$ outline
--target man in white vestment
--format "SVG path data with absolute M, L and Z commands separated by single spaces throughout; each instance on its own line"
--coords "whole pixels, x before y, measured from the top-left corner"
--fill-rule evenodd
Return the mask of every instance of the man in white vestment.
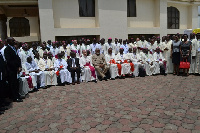
M 97 82 L 96 77 L 95 68 L 93 67 L 91 57 L 87 55 L 87 51 L 85 50 L 83 50 L 82 53 L 82 57 L 80 59 L 80 66 L 82 69 L 82 77 L 81 75 L 82 80 L 86 82 L 91 81 Z
M 35 62 L 35 61 L 32 60 L 32 57 L 28 57 L 27 60 L 26 64 L 25 62 L 26 70 L 26 74 L 28 74 L 34 77 L 36 83 L 40 83 L 40 87 L 44 89 L 46 89 L 46 85 L 45 82 L 46 84 L 45 75 L 42 71 L 41 72 L 38 66 Z M 38 89 L 37 86 L 35 87 L 36 91 Z
M 104 54 L 105 56 L 108 52 L 109 47 L 110 48 L 115 49 L 115 46 L 112 42 L 112 38 L 109 38 L 107 43 L 105 43 L 105 49 Z M 114 51 L 113 52 L 114 54 Z
M 76 57 L 79 58 L 80 56 L 80 46 L 77 42 L 77 40 L 73 40 L 73 44 L 71 46 L 71 51 L 75 52 L 76 53 Z
M 195 34 L 191 33 L 190 36 L 191 41 L 190 39 L 191 43 L 192 42 L 191 57 L 191 62 L 190 66 L 189 73 L 194 74 L 195 74 L 195 69 L 196 61 L 197 47 L 197 39 L 195 39 Z
M 42 47 L 43 48 L 39 49 L 39 54 L 40 58 L 43 58 L 43 54 L 44 52 L 48 52 L 48 50 L 47 50 L 45 45 L 43 44 L 42 43 Z
M 56 47 L 56 43 L 54 41 L 52 44 L 52 48 L 50 48 L 50 51 L 55 58 L 57 58 L 58 53 L 60 53 L 60 50 Z
M 43 56 L 44 57 L 40 59 L 38 63 L 38 65 L 41 71 L 42 70 L 44 72 L 46 81 L 46 86 L 57 85 L 57 79 L 56 72 L 54 70 L 54 66 L 53 62 L 49 59 L 47 57 L 47 53 L 44 53 Z
M 128 60 L 130 60 L 134 65 L 134 70 L 133 74 L 137 77 L 139 74 L 139 67 L 143 65 L 140 63 L 141 59 L 140 54 L 137 54 L 137 48 L 135 47 L 132 48 L 129 48 L 129 53 L 127 53 L 125 58 Z
M 107 66 L 109 66 L 110 76 L 111 74 L 111 80 L 115 80 L 115 79 L 118 75 L 118 67 L 115 61 L 115 53 L 112 52 L 112 48 L 110 48 L 109 47 L 108 52 L 105 56 L 105 61 L 106 59 Z
M 71 51 L 69 43 L 68 45 L 65 43 L 63 43 L 63 47 L 60 48 L 60 51 L 63 52 L 64 52 L 64 54 L 63 58 L 66 60 L 70 57 L 70 53 Z
M 124 79 L 125 78 L 125 74 L 129 74 L 130 72 L 131 67 L 130 64 L 126 63 L 125 61 L 125 57 L 126 55 L 124 53 L 124 49 L 122 48 L 121 47 L 119 52 L 115 57 L 115 59 L 116 63 L 121 65 L 121 71 L 120 69 L 119 71 L 120 67 L 118 67 L 119 75 L 119 77 Z
M 120 50 L 122 48 L 123 49 L 123 53 L 126 54 L 128 53 L 129 47 L 126 40 L 123 40 L 123 44 L 121 45 L 120 46 Z
M 58 77 L 60 74 L 60 77 L 62 85 L 66 84 L 64 83 L 68 84 L 72 82 L 71 75 L 72 74 L 68 71 L 67 66 L 68 66 L 67 62 L 63 59 L 62 60 L 62 55 L 60 52 L 58 55 L 58 59 L 55 60 L 54 65 L 55 70 Z
M 27 57 L 32 57 L 33 62 L 34 61 L 34 57 L 33 53 L 29 51 L 28 46 L 27 44 L 23 44 L 22 46 L 22 50 L 19 52 L 19 56 L 21 60 L 22 67 L 22 71 L 24 72 L 26 67 L 25 68 L 25 64 L 27 61 Z
M 172 40 L 171 41 L 169 36 L 166 37 L 166 42 L 165 42 L 163 55 L 167 62 L 167 68 L 166 72 L 169 73 L 173 73 L 173 68 L 172 59 L 170 57 L 171 54 Z
M 196 59 L 195 72 L 196 75 L 200 74 L 200 33 L 197 33 L 197 42 L 196 55 Z
M 90 44 L 91 55 L 94 55 L 96 50 L 96 49 L 100 49 L 100 54 L 101 52 L 101 50 L 102 46 L 96 42 L 96 37 L 95 39 L 94 37 L 93 42 L 94 43 Z
M 152 55 L 148 53 L 148 49 L 147 48 L 143 48 L 143 52 L 140 53 L 141 58 L 142 62 L 142 64 L 143 64 L 146 71 L 146 74 L 149 76 L 151 76 L 154 70 L 153 60 L 153 56 Z
M 164 70 L 166 66 L 163 66 L 167 64 L 166 63 L 165 58 L 164 58 L 162 53 L 160 52 L 160 48 L 158 47 L 157 46 L 156 51 L 153 55 L 153 59 L 154 69 L 153 73 L 154 75 L 159 74 L 160 74 L 161 71 L 160 70 L 161 66 Z M 164 75 L 166 74 L 164 73 L 163 73 Z

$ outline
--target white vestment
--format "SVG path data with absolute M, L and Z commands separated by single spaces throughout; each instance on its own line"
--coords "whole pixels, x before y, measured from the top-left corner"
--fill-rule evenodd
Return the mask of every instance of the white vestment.
M 163 65 L 163 61 L 165 61 L 165 60 L 161 52 L 158 54 L 156 51 L 153 55 L 153 57 L 154 69 L 153 74 L 160 74 L 160 66 Z
M 97 48 L 101 50 L 102 46 L 99 44 L 98 43 L 94 44 L 92 44 L 94 43 L 90 44 L 91 55 L 95 54 L 95 51 Z
M 167 68 L 166 73 L 173 73 L 173 68 L 172 59 L 170 58 L 171 52 L 172 40 L 171 40 L 167 42 L 166 42 L 164 46 L 164 49 L 167 48 L 169 50 L 164 50 L 164 51 L 163 54 L 163 55 L 167 62 Z
M 62 65 L 62 69 L 59 71 L 61 82 L 62 83 L 67 82 L 71 83 L 72 81 L 71 77 L 71 73 L 68 71 L 67 66 L 68 66 L 67 62 L 63 59 L 56 59 L 56 60 L 54 64 L 55 71 L 58 71 L 59 67 L 60 69 Z
M 48 85 L 57 85 L 57 78 L 56 74 L 54 70 L 50 71 L 45 71 L 45 69 L 49 69 L 54 67 L 53 64 L 53 62 L 49 59 L 40 59 L 38 63 L 38 65 L 41 71 L 42 70 L 44 72 L 46 81 L 45 85 L 47 86 Z
M 197 39 L 193 39 L 191 40 L 192 44 L 191 57 L 191 62 L 190 66 L 189 73 L 195 73 L 195 71 L 196 60 L 197 48 Z M 192 59 L 193 55 L 195 58 L 195 59 Z
M 111 78 L 115 79 L 113 78 L 116 78 L 118 75 L 119 77 L 118 70 L 117 64 L 112 63 L 112 61 L 110 61 L 115 59 L 115 53 L 110 54 L 112 55 L 108 54 L 106 54 L 105 57 L 106 62 L 109 67 L 109 69 L 111 77 Z
M 73 43 L 71 46 L 71 50 L 72 50 L 76 53 L 76 57 L 79 58 L 80 56 L 80 45 L 78 45 L 78 43 L 76 47 Z
M 131 53 L 127 53 L 125 58 L 128 60 L 130 60 L 134 65 L 134 70 L 133 74 L 137 77 L 139 74 L 139 68 L 141 65 L 141 63 L 137 61 L 141 60 L 140 55 L 139 54 Z
M 200 74 L 200 40 L 198 40 L 197 42 L 197 46 L 196 53 L 197 51 L 196 56 L 196 62 L 195 67 L 196 65 L 195 69 L 195 73 L 197 74 Z
M 91 71 L 89 67 L 89 66 L 85 66 L 86 64 L 90 64 L 91 67 L 92 65 L 93 66 L 91 61 L 92 61 L 90 56 L 85 56 L 87 57 L 83 56 L 80 58 L 80 66 L 82 69 L 81 74 L 81 76 L 82 74 L 81 79 L 86 82 L 91 81 L 96 79 L 96 77 L 94 77 L 91 75 Z
M 107 44 L 109 43 L 105 43 L 104 46 L 105 48 L 104 55 L 108 54 L 108 49 L 111 48 L 112 48 L 112 52 L 115 53 L 114 49 L 115 51 L 115 45 L 113 43 Z
M 60 50 L 57 48 L 51 48 L 50 51 L 54 57 L 60 53 Z
M 142 62 L 146 71 L 146 73 L 149 77 L 150 76 L 153 74 L 154 69 L 154 65 L 150 65 L 153 63 L 153 56 L 150 54 L 146 54 L 142 52 L 140 54 Z
M 45 74 L 41 71 L 38 72 L 40 73 L 32 72 L 30 71 L 34 71 L 39 69 L 39 68 L 37 64 L 33 61 L 30 63 L 26 62 L 25 64 L 27 72 L 25 73 L 29 73 L 29 75 L 33 76 L 35 80 L 35 81 L 37 84 L 40 80 L 40 87 L 45 87 L 46 80 L 45 79 Z M 35 84 L 34 82 L 33 84 Z
M 121 63 L 122 69 L 121 70 L 121 74 L 124 74 L 122 75 L 126 74 L 130 74 L 130 71 L 131 67 L 129 63 L 123 63 L 122 65 Z M 119 52 L 115 57 L 116 64 L 117 63 L 124 62 L 126 54 L 125 56 L 125 54 L 121 55 Z M 119 74 L 119 76 L 120 76 L 120 75 Z

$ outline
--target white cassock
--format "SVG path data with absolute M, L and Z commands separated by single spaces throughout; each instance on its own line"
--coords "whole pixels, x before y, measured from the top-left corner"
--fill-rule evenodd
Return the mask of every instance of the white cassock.
M 163 61 L 165 61 L 165 60 L 162 53 L 160 51 L 159 55 L 156 51 L 153 55 L 153 59 L 154 69 L 153 74 L 160 74 L 160 66 L 163 65 Z
M 71 50 L 75 52 L 76 53 L 76 57 L 79 58 L 80 56 L 80 45 L 76 44 L 78 45 L 76 47 L 73 43 L 71 46 Z
M 40 78 L 40 83 L 40 87 L 45 87 L 45 82 L 46 84 L 45 78 L 45 74 L 41 71 L 38 72 L 40 73 L 30 72 L 31 71 L 38 70 L 39 68 L 37 64 L 36 65 L 35 61 L 33 61 L 30 63 L 26 62 L 25 64 L 26 66 L 26 70 L 27 72 L 25 73 L 29 73 L 29 75 L 33 76 L 35 80 L 36 83 L 38 83 L 39 81 L 38 79 Z M 35 84 L 34 82 L 33 85 Z
M 105 55 L 106 49 L 105 44 L 99 44 L 100 53 Z
M 126 74 L 130 74 L 130 71 L 131 67 L 129 63 L 123 63 L 122 65 L 121 63 L 122 69 L 121 70 L 121 74 L 124 74 L 122 75 Z M 124 62 L 126 54 L 125 56 L 125 54 L 121 55 L 119 52 L 115 57 L 116 64 L 117 63 Z M 119 76 L 120 76 L 120 75 L 119 74 Z
M 70 48 L 66 48 L 66 49 L 63 48 L 59 51 L 64 52 L 64 59 L 67 60 L 68 58 L 69 56 L 70 58 L 70 50 L 71 52 Z
M 200 74 L 200 40 L 198 40 L 197 42 L 197 46 L 196 53 L 197 51 L 196 56 L 196 66 L 195 64 L 196 68 L 195 66 L 195 72 L 196 74 Z
M 140 62 L 137 61 L 141 60 L 141 58 L 139 54 L 135 53 L 127 53 L 125 58 L 128 60 L 132 60 L 131 61 L 134 65 L 134 70 L 133 74 L 137 77 L 139 74 L 139 67 L 142 66 Z
M 140 53 L 141 55 L 140 54 L 141 58 L 141 59 L 143 63 L 144 67 L 146 71 L 146 73 L 149 77 L 150 76 L 153 74 L 154 69 L 154 65 L 151 65 L 152 62 L 153 64 L 153 56 L 150 54 L 146 54 L 142 52 Z
M 127 54 L 129 50 L 129 48 L 128 44 L 123 44 L 119 46 L 121 47 L 119 48 L 123 48 L 124 50 L 124 52 L 122 53 Z
M 48 50 L 47 49 L 43 50 L 44 49 L 39 49 L 39 54 L 40 58 L 44 58 L 43 57 L 44 52 L 47 52 L 48 54 Z
M 167 42 L 166 42 L 164 46 L 164 49 L 167 48 L 168 48 L 168 50 L 164 50 L 163 54 L 163 55 L 167 62 L 167 68 L 166 73 L 173 73 L 173 68 L 172 59 L 170 58 L 171 52 L 172 40 L 171 40 Z
M 109 44 L 107 43 L 104 44 L 105 48 L 104 55 L 108 54 L 108 49 L 111 48 L 112 48 L 112 52 L 115 53 L 114 49 L 115 51 L 115 45 L 112 43 Z
M 53 62 L 49 59 L 40 59 L 38 63 L 38 66 L 40 69 L 41 70 L 44 72 L 45 76 L 46 84 L 45 82 L 46 87 L 48 85 L 57 85 L 57 76 L 55 71 L 54 70 L 50 71 L 45 71 L 45 69 L 49 69 L 54 67 L 53 64 Z
M 60 51 L 65 53 L 65 60 L 69 59 L 68 58 L 69 55 L 70 57 L 71 48 L 69 43 L 64 50 L 64 47 L 62 47 L 61 46 Z
M 71 83 L 72 81 L 71 77 L 71 73 L 68 71 L 67 66 L 68 66 L 67 62 L 63 59 L 56 59 L 55 63 L 54 64 L 55 71 L 59 71 L 58 70 L 62 65 L 63 70 L 62 68 L 59 72 L 61 81 L 61 83 L 67 82 Z
M 26 77 L 20 77 L 19 80 L 19 92 L 20 96 L 24 97 L 34 88 L 29 88 L 29 87 L 28 83 L 27 78 L 29 78 L 29 76 L 24 76 Z
M 39 59 L 35 58 L 34 60 L 37 65 L 39 61 Z
M 192 44 L 191 57 L 191 62 L 190 66 L 189 73 L 195 73 L 195 68 L 196 60 L 196 55 L 197 51 L 196 53 L 197 45 L 197 39 L 193 39 L 191 40 Z M 195 59 L 192 59 L 193 55 L 195 58 Z
M 95 54 L 95 51 L 97 48 L 101 50 L 101 48 L 102 48 L 100 44 L 96 43 L 97 44 L 91 43 L 93 44 L 90 44 L 91 55 Z
M 51 48 L 50 51 L 55 58 L 60 52 L 61 51 L 57 48 Z
M 19 52 L 19 56 L 21 60 L 22 68 L 22 72 L 23 72 L 27 71 L 25 70 L 26 68 L 25 64 L 27 61 L 27 57 L 30 57 L 31 55 L 33 61 L 34 59 L 33 53 L 28 50 L 29 51 L 24 51 L 23 48 L 21 52 Z
M 137 41 L 137 47 L 142 48 L 148 48 L 148 42 L 145 40 L 143 41 L 139 40 L 141 41 Z M 138 53 L 142 52 L 142 50 L 138 49 Z
M 112 60 L 115 60 L 115 53 L 110 54 L 112 55 L 108 54 L 105 55 L 105 60 L 107 64 L 108 67 L 109 65 L 109 69 L 111 77 L 112 78 L 114 78 L 112 79 L 116 78 L 118 75 L 119 77 L 117 64 L 112 63 Z
M 92 76 L 92 73 L 90 68 L 89 65 L 93 67 L 92 62 L 90 61 L 92 61 L 90 56 L 85 56 L 87 57 L 83 56 L 80 58 L 80 66 L 82 69 L 81 73 L 82 77 L 81 75 L 81 80 L 86 82 L 91 81 L 96 79 L 96 76 Z M 95 75 L 97 75 L 96 73 Z
M 114 43 L 115 46 L 113 50 L 116 56 L 118 54 L 119 52 L 119 51 L 121 44 L 119 43 L 115 44 L 117 43 Z
M 86 51 L 90 51 L 90 45 L 87 45 L 83 43 L 80 48 L 80 52 L 82 56 L 82 51 L 85 50 Z

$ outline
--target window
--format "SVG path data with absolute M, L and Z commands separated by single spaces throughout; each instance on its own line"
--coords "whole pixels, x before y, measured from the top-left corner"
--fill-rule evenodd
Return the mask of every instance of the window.
M 10 37 L 19 37 L 30 36 L 30 29 L 29 20 L 23 17 L 15 17 L 11 19 L 10 19 L 9 23 L 10 31 Z
M 79 0 L 79 16 L 82 17 L 95 17 L 95 0 Z
M 136 0 L 127 0 L 127 17 L 136 17 Z
M 179 29 L 180 17 L 180 13 L 178 9 L 174 7 L 167 7 L 167 22 L 168 24 L 167 25 L 168 29 Z

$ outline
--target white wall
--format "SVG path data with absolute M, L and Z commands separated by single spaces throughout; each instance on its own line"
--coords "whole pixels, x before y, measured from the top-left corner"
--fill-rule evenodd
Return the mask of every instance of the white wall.
M 79 17 L 79 7 L 78 0 L 53 0 L 52 3 L 53 10 L 54 24 L 55 28 L 92 28 L 96 27 L 95 17 Z
M 20 42 L 29 42 L 36 41 L 40 41 L 40 37 L 39 26 L 39 22 L 38 17 L 25 17 L 29 20 L 30 28 L 30 36 L 22 37 L 14 37 L 15 39 L 16 40 Z M 8 17 L 7 24 L 7 36 L 10 37 L 10 34 L 9 21 L 12 17 Z
M 198 24 L 198 20 L 196 16 L 197 12 L 197 5 L 193 5 L 189 7 L 188 3 L 184 4 L 171 1 L 167 0 L 137 0 L 137 18 L 127 18 L 127 0 L 95 0 L 95 17 L 91 18 L 85 18 L 79 17 L 79 13 L 78 0 L 38 0 L 40 20 L 40 28 L 42 41 L 46 41 L 50 39 L 53 41 L 55 40 L 55 36 L 70 36 L 93 35 L 100 35 L 100 38 L 108 39 L 110 37 L 115 38 L 115 37 L 124 39 L 128 38 L 128 34 L 159 34 L 162 36 L 169 34 L 183 33 L 186 28 L 190 27 L 195 28 Z M 167 6 L 174 6 L 178 8 L 180 12 L 180 29 L 167 29 Z
M 158 16 L 156 16 L 156 11 L 157 7 L 155 6 L 160 6 L 156 3 L 158 2 L 154 0 L 137 0 L 136 3 L 137 14 L 136 17 L 128 17 L 128 27 L 145 27 L 147 28 L 152 27 L 156 27 L 156 17 L 160 17 Z

